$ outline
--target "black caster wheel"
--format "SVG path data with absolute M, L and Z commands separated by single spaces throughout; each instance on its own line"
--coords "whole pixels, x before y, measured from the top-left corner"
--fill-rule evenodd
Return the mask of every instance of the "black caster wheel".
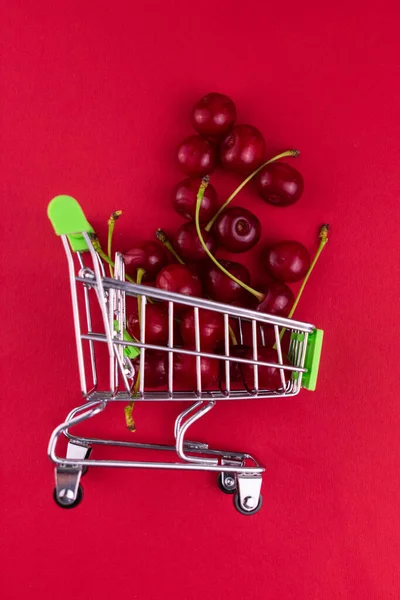
M 260 494 L 258 505 L 254 508 L 252 508 L 248 510 L 244 509 L 240 504 L 239 498 L 239 494 L 237 493 L 236 493 L 233 499 L 234 501 L 234 505 L 237 511 L 242 514 L 248 516 L 253 515 L 259 511 L 261 509 L 263 500 L 261 495 Z
M 66 509 L 70 509 L 75 507 L 79 505 L 83 498 L 83 488 L 79 483 L 77 494 L 77 496 L 75 500 L 71 502 L 69 502 L 64 499 L 60 499 L 57 494 L 56 487 L 54 490 L 53 496 L 56 503 L 59 507 Z
M 219 473 L 218 478 L 218 485 L 220 489 L 220 490 L 226 494 L 233 494 L 236 492 L 237 486 L 235 477 L 233 475 L 227 474 Z

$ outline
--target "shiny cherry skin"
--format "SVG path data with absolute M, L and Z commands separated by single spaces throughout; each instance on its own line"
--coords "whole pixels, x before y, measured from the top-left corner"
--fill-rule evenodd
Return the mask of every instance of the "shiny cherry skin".
M 217 162 L 217 156 L 215 148 L 212 144 L 199 135 L 194 135 L 185 139 L 178 148 L 177 157 L 179 166 L 185 175 L 192 177 L 203 177 L 211 172 L 215 169 Z
M 225 169 L 243 175 L 248 175 L 263 163 L 265 152 L 265 141 L 260 131 L 256 128 L 250 125 L 245 124 L 243 125 L 236 125 L 228 135 L 223 140 L 220 147 L 220 161 Z
M 158 388 L 167 384 L 168 374 L 168 353 L 161 350 L 153 350 L 149 349 L 145 351 L 144 370 L 144 385 L 145 389 L 152 388 Z M 140 367 L 140 355 L 134 359 L 133 364 L 135 371 L 135 379 L 137 379 Z
M 208 309 L 199 309 L 199 316 L 200 349 L 204 350 L 213 350 L 219 341 L 224 339 L 224 319 L 222 314 Z M 195 326 L 194 309 L 190 308 L 181 316 L 181 335 L 184 341 L 185 346 L 190 346 L 195 347 Z
M 246 208 L 236 207 L 228 207 L 220 216 L 217 220 L 213 228 L 217 243 L 222 246 L 227 250 L 234 253 L 244 252 L 254 247 L 259 241 L 261 234 L 261 224 L 258 218 Z
M 230 364 L 230 378 L 231 382 L 239 382 L 243 380 L 242 369 L 242 363 L 231 361 Z M 233 357 L 245 358 L 247 353 L 249 349 L 249 346 L 242 344 L 235 345 L 230 345 L 230 356 Z M 226 373 L 225 362 L 222 360 L 220 360 L 220 377 L 221 381 L 226 381 Z M 224 348 L 222 345 L 221 352 L 224 355 Z
M 207 259 L 208 257 L 198 237 L 195 223 L 191 222 L 186 222 L 178 229 L 173 238 L 173 245 L 176 251 L 185 262 L 195 262 Z M 202 236 L 207 247 L 213 255 L 216 249 L 216 244 L 214 234 L 207 231 L 203 228 L 201 228 Z
M 134 277 L 137 268 L 143 268 L 148 276 L 155 276 L 162 268 L 168 264 L 168 255 L 164 247 L 156 242 L 150 241 L 145 241 L 137 247 L 131 249 L 124 253 L 124 258 L 126 273 Z
M 264 251 L 262 259 L 265 267 L 271 276 L 275 279 L 282 282 L 295 282 L 304 278 L 310 266 L 310 256 L 308 251 L 300 242 L 294 241 L 283 241 L 268 248 Z
M 218 93 L 209 93 L 195 104 L 192 113 L 192 125 L 196 131 L 205 137 L 218 138 L 227 134 L 232 128 L 236 119 L 236 107 L 232 100 L 226 95 Z
M 197 390 L 196 364 L 196 357 L 192 355 L 183 354 L 175 352 L 173 368 L 174 383 L 178 389 L 191 390 Z M 206 388 L 213 384 L 216 385 L 217 380 L 218 380 L 219 368 L 218 360 L 205 357 L 201 357 L 201 378 L 202 388 Z M 193 349 L 188 347 L 187 347 L 187 349 Z
M 205 271 L 203 280 L 207 294 L 212 299 L 222 303 L 230 304 L 234 302 L 239 302 L 249 295 L 242 287 L 225 274 L 213 263 L 207 266 Z M 250 285 L 250 273 L 246 267 L 236 262 L 225 260 L 219 260 L 220 264 L 229 272 L 245 284 Z
M 278 389 L 282 386 L 281 381 L 279 368 L 275 367 L 259 366 L 258 369 L 258 388 L 270 390 Z M 260 346 L 258 346 L 258 361 L 277 363 L 278 359 L 277 352 L 271 348 Z M 254 389 L 254 366 L 246 363 L 242 363 L 243 380 L 249 389 Z M 253 360 L 253 349 L 249 348 L 243 357 L 245 358 Z M 287 370 L 285 373 L 286 379 L 288 379 Z
M 287 317 L 294 303 L 295 299 L 293 292 L 287 285 L 281 282 L 276 282 L 274 281 L 269 284 L 265 293 L 265 297 L 258 305 L 256 310 L 260 312 L 282 317 Z
M 177 185 L 173 194 L 173 202 L 175 210 L 186 219 L 193 221 L 195 220 L 195 214 L 197 199 L 197 195 L 201 182 L 201 178 L 186 178 Z M 208 223 L 218 210 L 218 199 L 216 189 L 210 184 L 208 184 L 202 200 L 199 215 L 199 223 Z
M 258 193 L 264 200 L 270 204 L 283 207 L 291 205 L 298 201 L 302 194 L 304 189 L 304 181 L 300 172 L 288 164 L 279 162 L 274 162 L 265 166 L 256 177 L 256 184 Z
M 202 293 L 202 287 L 200 279 L 191 269 L 184 265 L 180 264 L 170 264 L 163 268 L 157 276 L 156 283 L 156 287 L 168 291 L 190 296 L 201 297 Z
M 145 310 L 146 315 L 145 322 L 145 340 L 147 343 L 158 344 L 162 344 L 168 342 L 168 314 L 164 304 L 153 304 L 147 303 Z M 136 306 L 136 310 L 129 314 L 127 320 L 127 328 L 130 334 L 138 340 L 140 340 L 140 323 L 137 308 Z

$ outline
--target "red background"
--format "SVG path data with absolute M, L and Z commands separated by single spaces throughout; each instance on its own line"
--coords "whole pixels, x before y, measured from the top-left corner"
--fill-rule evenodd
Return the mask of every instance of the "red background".
M 1 430 L 2 524 L 1 557 L 4 599 L 49 598 L 228 599 L 244 598 L 282 600 L 399 598 L 400 529 L 398 369 L 399 227 L 399 7 L 397 0 L 318 2 L 250 2 L 219 0 L 161 2 L 24 2 L 8 0 L 1 16 L 1 149 L 3 313 Z M 45 454 L 50 432 L 79 401 L 78 383 L 66 265 L 59 240 L 53 234 L 46 216 L 46 204 L 55 195 L 65 192 L 76 197 L 102 235 L 111 210 L 124 209 L 116 239 L 118 245 L 152 237 L 157 226 L 173 229 L 180 220 L 171 210 L 170 189 L 181 177 L 173 161 L 176 144 L 190 132 L 189 113 L 193 102 L 212 89 L 224 92 L 236 100 L 240 121 L 253 123 L 265 133 L 269 154 L 293 146 L 302 149 L 297 165 L 305 177 L 306 191 L 297 206 L 281 211 L 260 203 L 250 190 L 240 200 L 262 216 L 265 240 L 297 238 L 313 249 L 316 227 L 325 220 L 332 224 L 331 238 L 300 305 L 297 316 L 325 328 L 326 336 L 318 390 L 287 401 L 220 404 L 193 433 L 215 445 L 254 452 L 268 468 L 263 485 L 264 507 L 257 516 L 246 519 L 233 510 L 230 499 L 219 492 L 213 474 L 92 469 L 84 480 L 85 500 L 75 511 L 62 511 L 52 502 L 53 469 Z M 142 405 L 137 409 L 138 439 L 170 440 L 176 405 Z M 107 436 L 125 436 L 120 406 L 98 421 L 96 431 Z M 237 185 L 233 178 L 215 178 L 222 197 Z

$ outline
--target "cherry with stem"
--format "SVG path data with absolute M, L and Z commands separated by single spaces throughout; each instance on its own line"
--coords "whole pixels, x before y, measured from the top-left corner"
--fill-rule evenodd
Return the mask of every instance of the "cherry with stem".
M 290 149 L 275 156 L 264 163 L 259 167 L 252 172 L 232 193 L 210 221 L 205 228 L 208 232 L 210 230 L 220 215 L 230 203 L 236 196 L 245 186 L 249 182 L 267 165 L 276 161 L 283 158 L 290 157 L 297 157 L 300 152 L 295 149 Z
M 220 270 L 238 284 L 257 298 L 260 304 L 259 305 L 258 310 L 262 309 L 262 303 L 267 298 L 267 294 L 264 294 L 255 290 L 234 276 L 226 269 L 221 264 L 212 254 L 208 249 L 203 240 L 198 217 L 202 198 L 209 181 L 209 177 L 207 176 L 203 178 L 203 179 L 199 188 L 196 207 L 196 216 L 195 220 L 197 233 L 204 248 L 209 257 Z M 320 230 L 319 236 L 320 238 L 320 245 L 307 273 L 300 290 L 295 300 L 288 317 L 289 319 L 293 315 L 310 275 L 316 264 L 322 251 L 328 240 L 328 225 L 323 225 Z

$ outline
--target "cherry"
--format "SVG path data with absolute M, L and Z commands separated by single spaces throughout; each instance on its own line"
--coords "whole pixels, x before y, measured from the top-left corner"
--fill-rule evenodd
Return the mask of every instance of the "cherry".
M 202 286 L 200 280 L 197 275 L 186 266 L 182 264 L 170 264 L 162 269 L 157 276 L 156 283 L 156 287 L 168 291 L 196 297 L 201 297 L 202 293 Z
M 264 166 L 257 176 L 256 183 L 259 195 L 267 202 L 273 205 L 282 207 L 291 205 L 298 201 L 303 192 L 304 186 L 304 181 L 301 173 L 291 166 L 285 163 L 274 162 Z
M 145 311 L 145 340 L 147 343 L 158 344 L 166 343 L 168 339 L 168 314 L 163 304 L 153 304 L 147 303 Z M 140 340 L 140 322 L 137 307 L 136 310 L 129 314 L 127 321 L 127 329 L 132 336 L 138 340 Z
M 193 355 L 175 353 L 173 367 L 174 383 L 177 387 L 192 390 L 197 389 L 196 364 L 196 357 Z M 218 360 L 205 357 L 201 357 L 201 378 L 202 388 L 206 388 L 218 380 L 219 367 Z
M 165 266 L 168 264 L 168 256 L 166 250 L 158 243 L 151 241 L 145 241 L 138 247 L 128 250 L 124 255 L 124 260 L 127 273 L 133 276 L 137 268 L 143 268 L 148 276 L 155 275 Z
M 310 257 L 308 251 L 300 242 L 294 241 L 284 241 L 267 248 L 263 254 L 263 262 L 271 276 L 282 282 L 295 282 L 301 280 L 306 274 L 310 266 Z
M 263 300 L 258 305 L 256 310 L 265 313 L 282 317 L 287 317 L 294 303 L 295 298 L 291 289 L 283 283 L 279 282 L 271 282 L 268 286 Z
M 234 361 L 230 361 L 230 382 L 239 382 L 243 380 L 242 367 L 241 369 L 243 363 L 236 362 Z M 249 349 L 249 346 L 242 344 L 239 344 L 230 346 L 230 356 L 233 357 L 245 358 L 247 353 Z M 223 382 L 226 378 L 226 373 L 225 362 L 222 360 L 220 360 L 220 377 Z M 222 346 L 221 353 L 225 354 L 225 350 Z
M 202 350 L 212 350 L 220 340 L 224 339 L 224 319 L 222 314 L 209 309 L 199 309 L 199 322 L 200 346 Z M 181 316 L 181 334 L 186 346 L 195 346 L 195 326 L 194 309 L 190 308 Z
M 185 218 L 194 222 L 197 195 L 201 182 L 201 178 L 186 178 L 177 185 L 174 191 L 173 198 L 174 206 L 175 210 Z M 218 200 L 215 188 L 209 183 L 201 203 L 199 218 L 200 223 L 207 223 L 213 216 L 217 210 L 217 206 Z
M 177 156 L 179 165 L 181 169 L 187 176 L 196 177 L 201 177 L 212 172 L 215 169 L 217 160 L 216 151 L 213 145 L 199 135 L 194 135 L 185 139 L 178 148 Z
M 227 134 L 233 126 L 236 119 L 236 108 L 234 103 L 228 96 L 218 93 L 209 93 L 196 103 L 192 112 L 192 124 L 195 130 L 199 132 L 202 136 L 215 138 Z
M 258 366 L 258 385 L 259 389 L 266 389 L 271 390 L 278 389 L 282 386 L 279 367 Z M 257 360 L 263 362 L 270 362 L 277 363 L 277 352 L 273 349 L 261 346 L 258 346 Z M 241 363 L 244 382 L 250 389 L 254 388 L 254 366 L 247 363 Z M 245 353 L 244 358 L 253 360 L 253 348 L 249 348 Z M 290 375 L 286 370 L 285 375 L 287 380 Z
M 155 388 L 167 385 L 168 373 L 168 354 L 166 351 L 149 349 L 145 351 L 144 368 L 144 378 L 145 388 Z M 136 372 L 134 377 L 138 377 L 140 366 L 140 356 L 134 359 L 133 364 Z
M 202 245 L 198 237 L 195 223 L 187 222 L 182 225 L 177 231 L 173 239 L 173 245 L 175 250 L 184 261 L 193 262 L 203 260 L 207 258 L 207 254 Z M 202 229 L 201 229 L 205 244 L 212 254 L 216 248 L 216 243 L 213 234 Z
M 265 141 L 260 131 L 251 125 L 236 125 L 221 143 L 220 152 L 220 158 L 223 166 L 227 169 L 243 175 L 248 175 L 262 163 L 265 152 Z
M 216 235 L 217 242 L 229 251 L 235 253 L 247 251 L 255 246 L 260 239 L 261 231 L 261 224 L 258 218 L 246 208 L 236 207 L 230 207 L 224 211 L 218 219 L 213 229 Z
M 223 303 L 241 302 L 248 295 L 244 289 L 219 269 L 214 263 L 208 265 L 205 271 L 203 280 L 207 294 L 213 299 Z M 238 279 L 248 285 L 250 284 L 250 273 L 246 267 L 236 262 L 225 260 L 218 261 L 232 274 Z

